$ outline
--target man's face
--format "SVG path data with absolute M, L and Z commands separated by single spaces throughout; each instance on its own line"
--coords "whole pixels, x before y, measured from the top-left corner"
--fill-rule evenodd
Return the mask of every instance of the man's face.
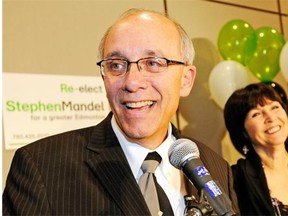
M 156 148 L 165 138 L 167 132 L 169 121 L 176 112 L 178 105 L 180 96 L 188 96 L 192 87 L 195 75 L 195 69 L 193 66 L 175 65 L 169 65 L 166 71 L 154 74 L 143 70 L 139 71 L 136 64 L 132 63 L 124 76 L 104 76 L 104 82 L 109 102 L 117 122 L 119 126 L 126 136 L 128 140 L 132 141 L 151 149 Z M 131 16 L 117 23 L 110 31 L 104 46 L 104 59 L 123 58 L 129 61 L 136 61 L 141 58 L 150 57 L 164 57 L 168 59 L 182 61 L 180 53 L 180 38 L 175 26 L 169 21 L 166 18 L 149 14 L 143 15 Z

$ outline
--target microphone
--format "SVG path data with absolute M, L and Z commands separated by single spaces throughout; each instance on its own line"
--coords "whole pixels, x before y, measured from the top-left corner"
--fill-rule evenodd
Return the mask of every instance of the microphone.
M 175 141 L 170 147 L 168 152 L 169 158 L 170 163 L 176 168 L 182 170 L 188 179 L 194 184 L 197 189 L 203 192 L 210 204 L 218 215 L 227 216 L 236 215 L 232 208 L 230 199 L 228 197 L 220 188 L 215 182 L 212 178 L 209 172 L 203 164 L 199 156 L 200 155 L 199 150 L 196 144 L 192 140 L 182 138 Z

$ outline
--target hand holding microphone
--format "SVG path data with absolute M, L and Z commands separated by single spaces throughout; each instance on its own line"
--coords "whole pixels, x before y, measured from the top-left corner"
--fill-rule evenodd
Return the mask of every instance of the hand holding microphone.
M 215 182 L 212 178 L 209 172 L 203 164 L 199 156 L 200 154 L 197 145 L 192 141 L 188 139 L 178 139 L 173 143 L 169 149 L 169 160 L 172 165 L 178 169 L 182 170 L 186 176 L 195 186 L 198 190 L 202 190 L 204 194 L 207 198 L 210 204 L 218 215 L 225 216 L 235 215 L 235 214 L 231 206 L 231 201 Z

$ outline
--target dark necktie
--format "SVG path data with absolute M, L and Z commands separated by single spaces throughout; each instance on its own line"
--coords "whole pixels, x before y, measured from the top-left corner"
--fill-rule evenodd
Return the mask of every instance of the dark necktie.
M 156 152 L 150 152 L 146 157 L 141 167 L 143 174 L 140 178 L 139 181 L 139 186 L 147 204 L 152 215 L 153 216 L 157 216 L 162 215 L 166 216 L 170 215 L 174 215 L 173 211 L 167 196 L 162 188 L 157 182 L 156 177 L 154 173 L 161 161 L 161 156 Z

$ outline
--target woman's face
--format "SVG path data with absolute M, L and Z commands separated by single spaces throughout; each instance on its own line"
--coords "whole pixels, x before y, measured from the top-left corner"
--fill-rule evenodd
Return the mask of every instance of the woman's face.
M 279 145 L 283 145 L 287 138 L 288 130 L 288 125 L 287 116 L 286 112 L 278 101 L 272 101 L 266 98 L 263 106 L 258 105 L 247 113 L 244 123 L 244 126 L 249 137 L 254 147 L 259 148 L 273 148 Z

